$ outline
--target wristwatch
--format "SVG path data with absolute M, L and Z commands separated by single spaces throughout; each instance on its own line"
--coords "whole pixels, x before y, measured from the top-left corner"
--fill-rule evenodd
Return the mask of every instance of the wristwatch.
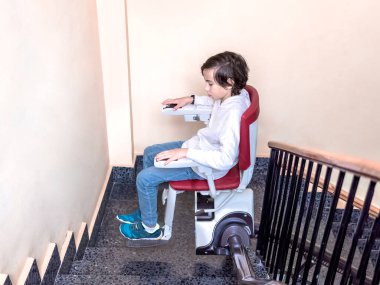
M 195 95 L 190 95 L 191 98 L 192 96 L 192 100 L 191 104 L 194 104 L 195 100 Z

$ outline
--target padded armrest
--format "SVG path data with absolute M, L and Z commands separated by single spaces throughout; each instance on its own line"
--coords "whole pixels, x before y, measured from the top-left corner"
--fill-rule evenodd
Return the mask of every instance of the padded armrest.
M 155 167 L 162 168 L 180 168 L 197 166 L 200 172 L 205 174 L 207 178 L 207 182 L 209 187 L 210 194 L 214 199 L 216 196 L 216 190 L 214 181 L 212 175 L 212 170 L 210 167 L 206 167 L 199 164 L 190 159 L 186 158 L 182 158 L 182 159 L 175 161 L 173 161 L 166 165 L 164 165 L 165 161 L 156 161 L 156 159 L 154 159 L 154 163 Z
M 210 115 L 212 111 L 212 106 L 206 105 L 187 105 L 175 110 L 172 108 L 168 108 L 167 106 L 163 106 L 162 108 L 162 112 L 163 114 L 172 115 Z
M 168 115 L 183 115 L 186 122 L 187 121 L 201 121 L 207 124 L 210 118 L 212 110 L 212 106 L 204 105 L 187 105 L 175 110 L 172 108 L 168 108 L 167 106 L 163 106 L 162 109 L 162 113 Z
M 156 161 L 156 159 L 154 159 L 154 166 L 160 168 L 179 168 L 190 167 L 199 166 L 199 164 L 190 159 L 186 158 L 182 158 L 182 159 L 170 162 L 169 164 L 165 165 L 164 166 L 165 161 Z

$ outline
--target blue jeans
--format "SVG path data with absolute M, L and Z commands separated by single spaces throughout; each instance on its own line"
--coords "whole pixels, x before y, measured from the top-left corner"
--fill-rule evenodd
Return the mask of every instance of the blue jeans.
M 181 148 L 183 142 L 180 141 L 153 145 L 148 147 L 144 150 L 143 163 L 143 169 L 137 176 L 136 181 L 136 185 L 138 193 L 139 205 L 142 219 L 145 225 L 153 227 L 157 224 L 157 199 L 158 185 L 164 182 L 185 180 L 192 179 L 202 180 L 204 179 L 194 172 L 191 167 L 183 168 L 156 168 L 154 165 L 154 159 L 157 154 L 163 151 L 177 148 Z

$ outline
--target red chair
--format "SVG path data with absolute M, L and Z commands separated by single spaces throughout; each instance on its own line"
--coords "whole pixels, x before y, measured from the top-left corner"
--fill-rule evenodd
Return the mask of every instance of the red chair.
M 228 254 L 228 237 L 231 233 L 240 235 L 244 245 L 249 247 L 250 239 L 254 233 L 253 204 L 253 191 L 247 187 L 252 177 L 256 156 L 257 121 L 259 114 L 259 97 L 256 89 L 248 85 L 245 88 L 249 93 L 251 104 L 242 116 L 240 130 L 239 159 L 238 163 L 223 177 L 214 181 L 211 175 L 211 168 L 201 166 L 189 159 L 182 159 L 171 163 L 166 166 L 158 162 L 154 165 L 158 167 L 188 167 L 195 166 L 206 175 L 207 180 L 190 180 L 171 182 L 169 184 L 169 188 L 164 190 L 163 197 L 163 203 L 166 199 L 166 204 L 164 234 L 163 240 L 170 240 L 172 233 L 172 228 L 176 199 L 176 195 L 185 191 L 194 191 L 196 198 L 195 216 L 196 234 L 196 254 Z

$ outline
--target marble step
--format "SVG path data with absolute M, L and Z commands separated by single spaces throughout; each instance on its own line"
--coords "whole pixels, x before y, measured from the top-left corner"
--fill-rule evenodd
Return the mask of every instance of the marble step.
M 73 284 L 90 285 L 100 285 L 104 284 L 113 285 L 126 285 L 143 284 L 138 276 L 111 275 L 58 275 L 55 281 L 54 285 L 69 285 Z
M 163 276 L 159 277 L 155 276 L 152 277 L 148 276 L 115 275 L 61 275 L 63 276 L 58 276 L 55 282 L 55 285 L 69 285 L 73 284 L 90 285 L 105 285 L 103 284 L 112 285 L 162 285 L 178 284 L 189 285 L 218 285 L 222 284 L 229 285 L 236 285 L 237 283 L 236 278 L 232 277 L 192 277 L 194 276 L 189 277 L 171 276 L 167 277 Z
M 104 247 L 98 248 L 87 248 L 84 255 L 83 260 L 73 262 L 69 275 L 122 275 L 141 276 L 174 277 L 180 278 L 185 277 L 234 277 L 235 275 L 232 258 L 224 256 L 204 256 L 181 252 L 169 245 L 150 248 L 108 248 Z
M 109 200 L 100 229 L 97 235 L 95 246 L 98 247 L 126 247 L 127 241 L 120 233 L 119 230 L 120 222 L 115 218 L 117 214 L 122 214 L 130 212 L 134 210 L 134 206 L 131 201 L 115 200 Z M 194 228 L 195 230 L 194 218 L 193 197 L 192 193 L 184 193 L 177 197 L 177 206 L 174 217 L 173 228 L 173 235 L 172 240 L 175 239 L 178 248 L 190 249 L 193 253 L 195 244 Z M 164 224 L 164 209 L 161 203 L 158 207 L 158 221 L 161 226 Z
M 134 185 L 115 184 L 108 202 L 100 229 L 97 237 L 96 246 L 105 247 L 122 247 L 126 246 L 126 240 L 120 235 L 119 230 L 120 222 L 115 219 L 116 214 L 125 214 L 135 210 L 138 204 L 136 190 Z M 173 227 L 173 238 L 184 238 L 191 246 L 192 250 L 194 250 L 194 231 L 195 227 L 194 222 L 194 192 L 184 192 L 184 193 L 177 195 L 177 199 Z M 161 195 L 164 185 L 159 189 L 158 202 L 158 222 L 160 225 L 164 225 L 164 218 L 165 208 L 162 204 Z M 255 220 L 257 223 L 261 209 L 258 205 L 262 198 L 258 188 L 255 195 Z

